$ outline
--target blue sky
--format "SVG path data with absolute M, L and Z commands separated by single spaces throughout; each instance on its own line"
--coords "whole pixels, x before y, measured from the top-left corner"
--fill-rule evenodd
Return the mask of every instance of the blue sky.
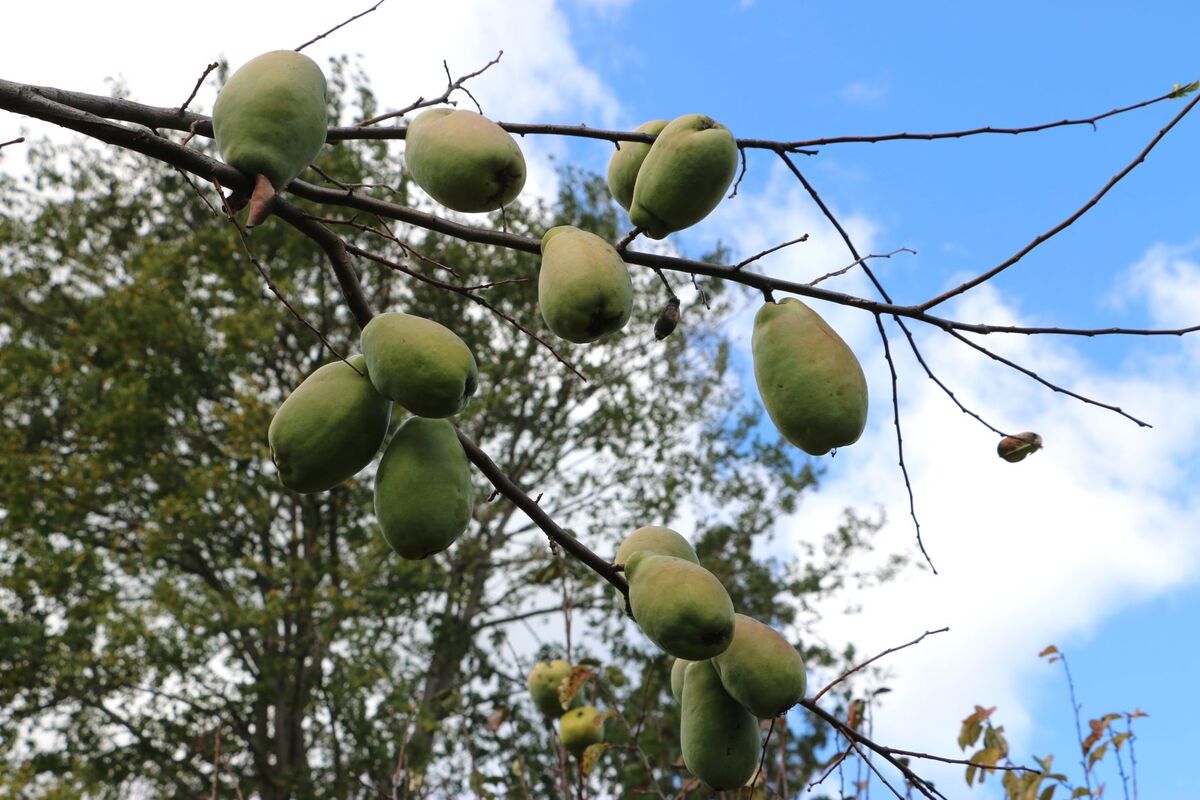
M 1137 754 L 1141 796 L 1170 800 L 1192 796 L 1184 782 L 1200 657 L 1200 527 L 1194 485 L 1200 474 L 1200 347 L 1195 340 L 985 340 L 1050 376 L 1156 423 L 1152 431 L 1042 389 L 919 327 L 919 340 L 937 371 L 970 406 L 1004 429 L 1037 429 L 1046 436 L 1048 450 L 1015 467 L 994 458 L 995 437 L 954 410 L 905 355 L 898 355 L 910 464 L 928 544 L 944 575 L 914 574 L 890 588 L 856 597 L 863 613 L 848 617 L 830 607 L 821 635 L 877 651 L 948 623 L 952 631 L 891 659 L 894 691 L 877 714 L 881 739 L 952 755 L 957 723 L 976 703 L 996 705 L 1018 755 L 1054 753 L 1071 762 L 1074 734 L 1061 672 L 1036 658 L 1051 641 L 1068 651 L 1085 715 L 1142 707 Z M 1194 2 L 950 3 L 592 0 L 415 4 L 392 0 L 369 18 L 310 49 L 315 58 L 359 52 L 384 105 L 397 107 L 442 88 L 441 58 L 457 73 L 476 68 L 504 48 L 504 60 L 473 85 L 487 113 L 501 119 L 632 127 L 646 120 L 702 111 L 724 122 L 738 135 L 781 139 L 1029 124 L 1096 114 L 1160 94 L 1200 76 L 1196 44 L 1200 6 Z M 837 145 L 797 159 L 867 252 L 916 249 L 875 266 L 900 301 L 918 301 L 996 263 L 1069 214 L 1128 162 L 1182 105 L 1171 101 L 1090 127 L 952 141 Z M 1200 323 L 1200 116 L 1197 111 L 1085 218 L 974 295 L 942 310 L 963 319 L 1086 327 Z M 203 15 L 188 17 L 189 38 L 178 37 L 179 9 L 121 0 L 96 8 L 50 0 L 5 11 L 7 30 L 36 29 L 68 12 L 76 22 L 51 54 L 34 35 L 9 43 L 0 58 L 4 78 L 105 93 L 105 77 L 122 76 L 136 99 L 169 106 L 184 97 L 205 63 L 223 54 L 235 65 L 264 50 L 292 46 L 338 20 L 326 4 L 297 1 L 283 18 L 271 5 L 214 0 Z M 913 551 L 891 432 L 886 373 L 870 320 L 836 308 L 821 308 L 863 358 L 873 394 L 872 422 L 863 440 L 831 462 L 823 491 L 778 527 L 781 544 L 830 529 L 842 507 L 885 508 L 890 521 L 879 549 Z M 850 259 L 773 157 L 756 152 L 739 196 L 677 241 L 694 254 L 721 239 L 742 256 L 808 231 L 811 240 L 757 265 L 775 275 L 812 278 Z M 555 181 L 551 155 L 602 171 L 612 148 L 604 143 L 530 138 L 522 142 L 531 161 L 530 193 L 549 192 Z M 730 323 L 745 358 L 752 307 Z M 962 771 L 932 769 L 941 785 L 959 789 Z M 870 288 L 852 275 L 829 286 L 865 294 Z M 1121 797 L 1113 775 L 1106 797 Z M 14 122 L 0 118 L 0 141 Z

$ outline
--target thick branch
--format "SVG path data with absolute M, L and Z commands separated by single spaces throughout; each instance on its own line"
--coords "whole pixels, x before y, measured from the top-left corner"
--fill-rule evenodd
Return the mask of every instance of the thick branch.
M 503 472 L 466 434 L 459 430 L 458 437 L 468 457 L 499 491 L 517 505 L 555 543 L 606 580 L 624 594 L 628 593 L 628 585 L 624 577 L 611 563 L 597 555 L 574 537 L 562 530 L 544 510 Z

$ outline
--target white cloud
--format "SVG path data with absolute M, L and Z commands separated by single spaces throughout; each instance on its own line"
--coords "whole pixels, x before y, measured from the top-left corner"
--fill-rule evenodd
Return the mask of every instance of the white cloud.
M 874 80 L 856 80 L 842 87 L 840 94 L 841 98 L 848 104 L 862 106 L 870 106 L 878 104 L 887 96 L 889 88 L 887 79 L 878 79 Z
M 378 9 L 304 50 L 320 62 L 336 54 L 361 54 L 361 63 L 383 108 L 400 108 L 423 96 L 438 96 L 446 86 L 443 58 L 455 77 L 480 68 L 503 50 L 501 62 L 467 84 L 489 117 L 507 121 L 554 121 L 609 126 L 619 117 L 619 104 L 612 90 L 577 58 L 567 18 L 552 0 L 524 0 L 519 4 L 488 3 L 483 0 L 447 0 L 435 4 L 386 3 Z M 5 30 L 30 33 L 7 37 L 3 57 L 5 79 L 106 95 L 111 91 L 107 78 L 118 77 L 127 84 L 132 98 L 152 105 L 175 106 L 185 99 L 207 63 L 225 56 L 234 70 L 259 52 L 296 46 L 347 18 L 360 4 L 332 4 L 303 0 L 286 5 L 218 0 L 206 4 L 204 13 L 182 16 L 167 7 L 134 0 L 114 0 L 99 4 L 56 2 L 20 4 L 5 9 Z M 560 147 L 548 137 L 527 137 L 520 142 L 530 164 L 528 194 L 551 194 L 556 186 L 555 168 L 547 156 Z M 21 120 L 34 137 L 51 133 L 53 127 L 39 121 Z M 216 93 L 206 86 L 193 105 L 199 110 L 210 109 Z M 35 33 L 54 29 L 54 47 L 46 48 L 46 37 Z M 468 97 L 458 92 L 459 107 L 474 108 Z M 6 127 L 19 123 L 6 113 L 0 117 Z
M 898 581 L 854 596 L 863 613 L 845 616 L 843 598 L 829 608 L 820 633 L 834 644 L 854 641 L 866 656 L 947 624 L 952 630 L 887 659 L 894 676 L 875 721 L 876 738 L 899 747 L 955 756 L 958 724 L 977 703 L 999 706 L 1015 752 L 1022 753 L 1032 727 L 1029 682 L 1045 670 L 1036 655 L 1044 645 L 1094 631 L 1109 615 L 1197 577 L 1200 549 L 1193 532 L 1200 505 L 1192 490 L 1200 441 L 1200 348 L 1173 338 L 1151 341 L 1157 355 L 1108 369 L 1088 360 L 1088 339 L 983 336 L 977 341 L 1066 388 L 1123 408 L 1156 425 L 1146 430 L 1117 415 L 1052 392 L 935 330 L 914 326 L 927 362 L 967 406 L 1006 431 L 1036 430 L 1046 438 L 1046 450 L 1014 465 L 995 456 L 997 437 L 959 410 L 922 372 L 896 328 L 889 330 L 899 372 L 905 450 L 925 542 L 941 575 L 913 571 Z M 871 315 L 843 308 L 820 310 L 853 346 L 863 362 L 872 392 L 871 422 L 859 443 L 839 451 L 820 490 L 779 527 L 797 540 L 834 529 L 844 508 L 885 508 L 888 520 L 876 550 L 909 553 L 918 559 L 902 476 L 898 471 L 888 372 Z M 806 279 L 848 262 L 843 246 L 785 174 L 775 174 L 761 195 L 740 195 L 714 215 L 714 225 L 741 257 L 808 231 L 811 240 L 764 259 L 756 268 L 791 279 Z M 1125 303 L 1145 302 L 1155 325 L 1195 324 L 1200 302 L 1200 264 L 1186 258 L 1195 248 L 1153 247 L 1118 285 Z M 1011 299 L 984 285 L 946 311 L 957 320 L 1024 323 Z M 838 208 L 862 251 L 890 247 L 873 221 Z M 929 766 L 922 773 L 940 782 L 962 780 L 962 768 Z M 838 279 L 846 291 L 872 296 L 861 275 Z M 740 344 L 748 345 L 749 319 L 743 316 L 736 330 Z M 874 262 L 886 285 L 887 262 Z

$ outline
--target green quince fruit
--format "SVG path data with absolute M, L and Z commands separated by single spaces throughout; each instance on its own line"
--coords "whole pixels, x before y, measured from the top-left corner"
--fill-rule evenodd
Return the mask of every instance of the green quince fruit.
M 785 639 L 771 627 L 743 614 L 737 614 L 733 641 L 725 651 L 711 660 L 727 693 L 759 719 L 771 719 L 785 712 L 803 699 L 806 688 L 806 669 L 800 653 Z
M 386 437 L 392 404 L 377 392 L 368 378 L 365 357 L 356 354 L 345 362 L 340 360 L 323 365 L 306 378 L 284 401 L 274 415 L 267 431 L 271 455 L 283 485 L 297 492 L 308 493 L 326 491 L 354 476 L 372 460 Z
M 409 124 L 405 139 L 405 164 L 414 181 L 436 201 L 456 211 L 470 213 L 496 210 L 514 200 L 523 188 L 526 178 L 526 164 L 521 151 L 513 137 L 490 119 L 471 111 L 436 108 L 424 111 Z
M 542 258 L 538 282 L 538 303 L 543 318 L 550 330 L 561 338 L 577 343 L 588 343 L 624 328 L 632 313 L 633 288 L 627 267 L 613 246 L 597 235 L 569 226 L 558 226 L 546 232 L 542 241 Z
M 470 349 L 453 331 L 434 321 L 414 315 L 394 312 L 376 315 L 364 328 L 361 335 L 361 346 L 372 382 L 380 393 L 398 403 L 410 412 L 422 417 L 445 418 L 461 412 L 476 389 L 478 378 L 478 368 Z
M 646 156 L 650 152 L 651 145 L 643 142 L 623 141 L 617 143 L 617 149 L 610 160 L 607 172 L 607 183 L 613 197 L 624 209 L 629 210 L 632 203 L 637 175 Z M 637 127 L 634 132 L 657 135 L 668 125 L 668 120 L 652 120 Z
M 858 359 L 837 333 L 814 311 L 798 299 L 789 297 L 778 303 L 765 302 L 756 315 L 752 339 L 752 355 L 756 380 L 763 403 L 774 425 L 788 442 L 815 456 L 857 441 L 865 428 L 868 405 L 867 383 Z
M 226 163 L 249 175 L 264 174 L 275 188 L 281 190 L 315 159 L 325 142 L 327 125 L 326 80 L 319 66 L 305 55 L 289 50 L 266 52 L 250 60 L 235 72 L 221 89 L 213 108 L 212 121 L 217 148 Z
M 422 559 L 446 549 L 465 531 L 472 517 L 474 496 L 470 478 L 469 463 L 450 421 L 413 416 L 406 420 L 395 433 L 380 462 L 376 476 L 374 503 L 377 520 L 385 539 L 396 553 L 407 559 Z
M 652 238 L 659 239 L 699 222 L 716 208 L 731 184 L 737 169 L 738 151 L 736 142 L 729 129 L 704 114 L 689 114 L 675 119 L 661 130 L 638 169 L 630 211 L 630 218 L 633 224 L 643 229 Z
M 732 641 L 735 623 L 733 605 L 727 592 L 719 580 L 700 565 L 673 556 L 659 555 L 644 550 L 633 553 L 625 563 L 625 573 L 629 586 L 629 599 L 634 618 L 649 639 L 669 654 L 689 660 L 706 660 L 723 652 Z
M 726 692 L 711 662 L 703 661 L 688 665 L 682 693 L 680 741 L 685 766 L 694 775 L 716 790 L 734 789 L 742 786 L 754 776 L 760 758 L 760 745 L 757 719 Z

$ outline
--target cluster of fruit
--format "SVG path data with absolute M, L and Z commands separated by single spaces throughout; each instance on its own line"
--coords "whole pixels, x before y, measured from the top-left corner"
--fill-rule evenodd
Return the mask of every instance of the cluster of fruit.
M 667 527 L 643 527 L 631 533 L 621 545 L 613 561 L 622 565 L 629 584 L 629 605 L 634 619 L 650 640 L 676 659 L 671 670 L 671 692 L 682 705 L 680 739 L 685 766 L 692 774 L 714 789 L 732 789 L 746 784 L 754 775 L 761 749 L 758 720 L 774 719 L 802 700 L 806 689 L 806 670 L 800 653 L 769 625 L 736 612 L 722 583 L 700 564 L 695 552 L 685 538 Z
M 413 414 L 398 428 L 383 454 L 375 480 L 375 512 L 383 535 L 394 551 L 405 558 L 420 559 L 446 549 L 466 528 L 472 516 L 474 499 L 468 462 L 452 424 L 446 418 L 461 412 L 476 388 L 478 369 L 470 349 L 457 335 L 435 321 L 394 311 L 374 317 L 361 333 L 361 354 L 320 367 L 287 397 L 274 416 L 267 432 L 272 458 L 284 486 L 303 493 L 326 491 L 355 475 L 369 463 L 380 448 L 388 430 L 393 401 Z
M 451 331 L 431 320 L 393 312 L 374 319 L 363 332 L 363 358 L 320 368 L 284 403 L 271 426 L 272 453 L 284 484 L 301 492 L 324 491 L 355 474 L 369 463 L 386 433 L 392 399 L 417 417 L 440 419 L 459 413 L 475 388 L 476 366 L 469 348 Z M 787 440 L 815 456 L 857 440 L 865 425 L 868 391 L 860 365 L 841 337 L 800 300 L 789 298 L 780 303 L 766 302 L 756 317 L 752 347 L 756 380 L 769 417 Z M 217 146 L 227 163 L 256 178 L 249 219 L 252 224 L 269 214 L 275 190 L 283 188 L 314 159 L 326 139 L 326 80 L 314 61 L 294 51 L 274 51 L 256 57 L 236 71 L 223 88 L 214 107 L 213 122 Z M 607 169 L 609 188 L 635 225 L 656 239 L 695 224 L 716 208 L 734 178 L 738 147 L 729 129 L 705 115 L 687 114 L 670 122 L 656 119 L 637 128 L 655 137 L 653 143 L 621 142 Z M 446 548 L 461 532 L 472 511 L 463 457 L 450 423 L 413 420 L 405 422 L 386 451 L 376 483 L 376 506 L 386 538 L 401 555 L 420 558 Z M 496 123 L 471 111 L 437 108 L 424 111 L 407 127 L 405 159 L 410 176 L 434 199 L 452 209 L 469 213 L 496 210 L 516 198 L 525 184 L 526 164 L 515 139 Z M 587 231 L 561 225 L 544 233 L 538 284 L 539 310 L 549 330 L 575 344 L 591 342 L 622 329 L 632 313 L 633 289 L 626 264 L 612 244 Z M 420 464 L 439 455 L 428 470 Z
M 593 706 L 585 704 L 584 694 L 580 686 L 572 681 L 575 675 L 586 677 L 589 671 L 585 668 L 571 666 L 566 660 L 556 659 L 549 662 L 538 662 L 527 676 L 527 687 L 535 706 L 545 717 L 558 720 L 560 742 L 565 750 L 580 759 L 588 747 L 604 741 L 609 715 L 599 711 Z
M 680 739 L 685 768 L 711 788 L 719 790 L 743 786 L 753 777 L 760 756 L 759 721 L 778 717 L 803 699 L 806 689 L 806 670 L 800 653 L 769 625 L 734 611 L 730 596 L 717 578 L 700 565 L 695 551 L 685 538 L 669 528 L 650 526 L 636 530 L 620 544 L 613 563 L 622 565 L 629 582 L 629 606 L 635 621 L 652 642 L 675 658 L 671 672 L 671 692 L 682 705 Z M 589 746 L 603 742 L 608 715 L 584 704 L 576 677 L 581 668 L 573 668 L 565 661 L 538 662 L 528 676 L 527 686 L 536 707 L 547 717 L 559 717 L 559 736 L 565 750 L 580 758 Z

